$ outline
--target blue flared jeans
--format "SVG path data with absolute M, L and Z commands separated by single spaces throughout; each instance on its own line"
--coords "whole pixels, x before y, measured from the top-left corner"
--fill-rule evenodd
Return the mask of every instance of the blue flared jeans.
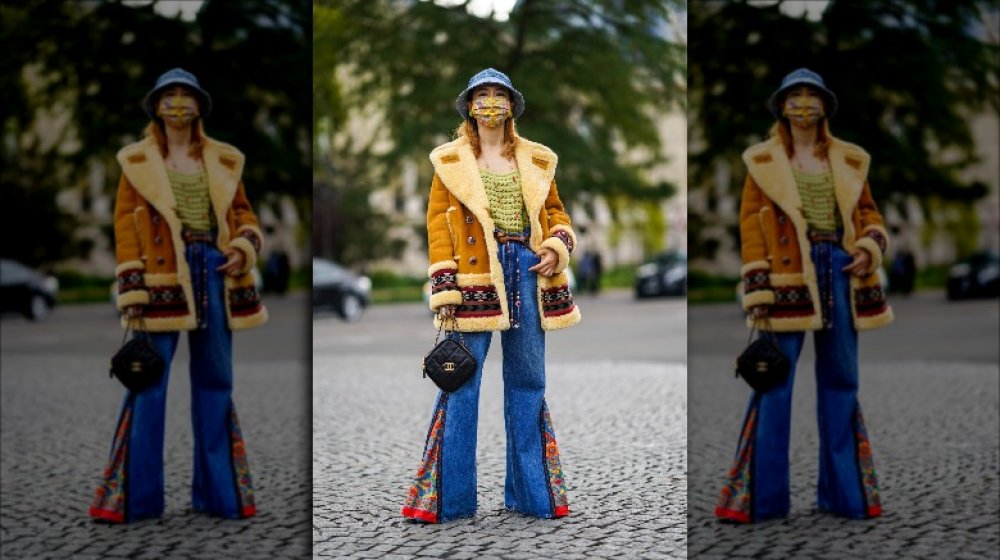
M 186 245 L 186 258 L 190 268 L 198 318 L 199 328 L 189 331 L 191 402 L 194 448 L 192 506 L 194 510 L 227 518 L 249 517 L 255 514 L 256 508 L 245 448 L 231 396 L 233 384 L 232 359 L 232 332 L 228 329 L 224 298 L 224 276 L 215 269 L 225 263 L 225 256 L 211 243 L 199 241 Z M 92 517 L 114 522 L 126 522 L 161 516 L 164 510 L 164 477 L 163 454 L 167 388 L 171 362 L 178 344 L 179 332 L 149 332 L 151 341 L 165 362 L 164 372 L 158 383 L 138 393 L 127 392 L 122 405 L 110 456 L 90 512 Z
M 851 518 L 866 518 L 881 515 L 881 505 L 871 449 L 857 396 L 859 385 L 857 332 L 853 325 L 850 297 L 850 274 L 841 270 L 851 262 L 851 258 L 839 244 L 825 241 L 813 244 L 810 253 L 816 269 L 825 328 L 815 331 L 817 414 L 820 442 L 817 500 L 819 509 Z M 804 332 L 775 332 L 776 342 L 793 366 L 784 383 L 764 393 L 753 392 L 749 401 L 735 458 L 715 511 L 716 517 L 741 522 L 752 522 L 788 516 L 790 506 L 789 450 L 792 392 L 796 364 L 804 342 Z
M 541 324 L 536 294 L 537 274 L 527 269 L 539 262 L 539 258 L 522 243 L 512 241 L 499 244 L 499 260 L 503 270 L 512 327 L 500 334 L 503 354 L 504 419 L 506 434 L 505 506 L 510 510 L 541 518 L 561 517 L 569 513 L 567 495 L 554 432 L 544 397 L 545 383 L 545 339 Z M 477 361 L 477 370 L 472 378 L 452 393 L 440 392 L 436 401 L 421 463 L 403 508 L 403 516 L 434 523 L 475 515 L 477 505 L 476 453 L 479 394 L 483 367 L 493 336 L 493 332 L 469 332 L 461 334 L 465 344 Z

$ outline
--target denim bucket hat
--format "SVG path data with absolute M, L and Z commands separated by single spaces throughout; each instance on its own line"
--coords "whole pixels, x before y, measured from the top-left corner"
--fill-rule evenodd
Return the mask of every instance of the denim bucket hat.
M 796 86 L 806 85 L 817 89 L 823 97 L 826 117 L 830 118 L 836 113 L 838 105 L 836 95 L 826 87 L 824 80 L 820 75 L 806 68 L 800 68 L 790 73 L 784 77 L 779 88 L 769 97 L 768 106 L 775 118 L 783 118 L 781 107 L 782 97 L 786 91 Z
M 180 85 L 192 89 L 199 101 L 201 117 L 206 117 L 212 110 L 212 101 L 208 92 L 201 88 L 199 81 L 193 74 L 180 68 L 174 68 L 160 75 L 157 79 L 154 87 L 147 93 L 142 102 L 143 108 L 150 118 L 156 118 L 156 110 L 154 106 L 156 98 L 161 91 L 171 86 Z
M 474 75 L 468 82 L 466 89 L 456 98 L 456 109 L 463 118 L 467 120 L 470 118 L 467 105 L 469 100 L 468 97 L 472 90 L 481 85 L 488 84 L 499 85 L 506 88 L 511 92 L 513 99 L 513 112 L 515 120 L 524 112 L 525 101 L 523 95 L 513 87 L 512 83 L 507 75 L 493 68 L 487 68 Z

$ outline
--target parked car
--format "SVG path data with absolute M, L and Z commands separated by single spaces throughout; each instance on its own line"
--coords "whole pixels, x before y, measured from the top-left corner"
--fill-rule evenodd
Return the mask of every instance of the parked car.
M 55 277 L 38 272 L 19 262 L 7 259 L 0 259 L 0 305 L 3 311 L 17 311 L 34 321 L 42 320 L 47 317 L 57 301 L 58 281 Z
M 635 288 L 635 298 L 643 298 L 661 296 L 673 296 L 686 294 L 687 274 L 687 255 L 683 253 L 665 252 L 656 256 L 653 260 L 638 267 L 636 271 Z
M 954 300 L 958 299 L 982 297 L 1000 297 L 1000 252 L 992 251 L 980 251 L 953 265 L 950 269 L 946 287 L 948 299 Z
M 346 321 L 355 321 L 359 319 L 370 302 L 371 292 L 371 280 L 367 277 L 355 274 L 342 266 L 326 259 L 314 258 L 312 262 L 312 305 L 314 310 L 321 309 L 332 309 Z

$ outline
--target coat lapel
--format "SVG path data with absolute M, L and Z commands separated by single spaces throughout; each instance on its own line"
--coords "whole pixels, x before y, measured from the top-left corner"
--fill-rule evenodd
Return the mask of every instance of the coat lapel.
M 843 246 L 852 247 L 855 240 L 856 233 L 853 226 L 852 215 L 863 190 L 871 157 L 860 147 L 833 138 L 830 143 L 828 154 L 828 160 L 833 174 L 835 195 L 844 228 Z
M 494 230 L 494 223 L 489 213 L 489 202 L 474 154 L 467 138 L 463 137 L 440 146 L 431 152 L 430 158 L 436 172 L 446 187 L 481 223 L 488 234 Z
M 539 219 L 540 213 L 550 190 L 557 163 L 557 158 L 556 154 L 543 145 L 521 139 L 515 152 L 515 158 L 521 179 L 523 197 L 531 227 L 530 247 L 536 250 L 540 247 L 543 237 L 548 233 L 542 231 Z
M 797 216 L 801 215 L 802 204 L 792 172 L 790 162 L 778 137 L 769 140 L 753 146 L 744 152 L 743 159 L 749 172 L 760 189 L 786 213 L 790 216 Z
M 119 151 L 116 157 L 124 173 L 135 190 L 161 214 L 166 217 L 176 217 L 176 204 L 166 171 L 165 164 L 154 139 L 150 137 L 126 147 Z
M 203 150 L 203 162 L 208 179 L 210 196 L 218 227 L 217 244 L 221 247 L 225 247 L 229 244 L 231 234 L 228 229 L 227 214 L 238 187 L 244 164 L 244 156 L 232 146 L 206 138 Z

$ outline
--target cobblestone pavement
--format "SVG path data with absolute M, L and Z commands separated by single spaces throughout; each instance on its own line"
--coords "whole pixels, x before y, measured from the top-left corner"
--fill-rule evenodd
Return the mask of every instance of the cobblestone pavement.
M 571 516 L 557 520 L 539 520 L 503 510 L 504 443 L 499 338 L 495 340 L 485 367 L 480 410 L 479 447 L 479 510 L 476 517 L 440 525 L 418 524 L 404 520 L 399 512 L 420 458 L 435 392 L 432 382 L 421 378 L 419 362 L 434 340 L 428 311 L 421 305 L 374 308 L 359 324 L 349 325 L 323 317 L 314 322 L 314 554 L 319 557 L 382 558 L 512 559 L 679 558 L 685 557 L 686 457 L 685 307 L 681 300 L 633 303 L 625 293 L 615 293 L 581 300 L 584 318 L 580 327 L 548 334 L 547 396 L 569 485 Z
M 59 307 L 46 323 L 36 324 L 6 315 L 2 321 L 2 412 L 0 518 L 0 555 L 4 558 L 253 558 L 308 557 L 311 544 L 309 530 L 311 498 L 309 432 L 311 426 L 308 357 L 309 308 L 305 294 L 266 298 L 272 321 L 260 328 L 234 334 L 236 402 L 257 494 L 258 516 L 248 520 L 223 520 L 192 513 L 189 505 L 192 453 L 186 336 L 174 360 L 169 389 L 165 452 L 166 511 L 163 518 L 124 526 L 93 523 L 86 514 L 109 450 L 123 388 L 107 376 L 108 360 L 122 340 L 115 314 L 108 304 Z
M 1000 547 L 1000 410 L 997 332 L 1000 315 L 996 301 L 946 303 L 941 295 L 931 294 L 908 300 L 895 298 L 896 323 L 883 329 L 861 333 L 861 402 L 873 448 L 885 513 L 880 519 L 859 521 L 844 519 L 818 512 L 815 503 L 818 456 L 812 342 L 807 342 L 796 377 L 791 444 L 791 514 L 788 519 L 749 526 L 718 523 L 711 514 L 735 448 L 749 389 L 732 375 L 734 358 L 747 341 L 736 304 L 690 307 L 689 442 L 689 471 L 688 550 L 690 559 L 748 557 L 793 559 L 998 558 Z

